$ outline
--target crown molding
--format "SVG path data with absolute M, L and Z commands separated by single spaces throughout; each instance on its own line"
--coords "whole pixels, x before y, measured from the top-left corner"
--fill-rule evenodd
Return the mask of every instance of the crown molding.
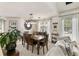
M 71 9 L 68 10 L 60 11 L 59 14 L 69 12 L 79 10 L 79 7 Z

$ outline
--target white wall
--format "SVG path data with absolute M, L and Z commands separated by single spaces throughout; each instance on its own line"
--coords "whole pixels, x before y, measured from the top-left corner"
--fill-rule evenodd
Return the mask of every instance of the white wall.
M 29 31 L 29 33 L 33 33 L 33 31 L 37 31 L 38 30 L 37 25 L 38 27 L 38 23 L 36 22 L 32 23 L 32 29 L 30 30 L 26 30 L 24 26 L 25 19 L 20 17 L 6 17 L 5 28 L 5 32 L 7 32 L 9 28 L 9 21 L 12 20 L 16 20 L 17 22 L 17 29 L 21 31 L 21 33 L 24 33 L 24 31 Z

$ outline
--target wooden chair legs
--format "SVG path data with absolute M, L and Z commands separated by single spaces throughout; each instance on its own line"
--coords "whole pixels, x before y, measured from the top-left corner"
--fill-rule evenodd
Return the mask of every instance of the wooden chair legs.
M 34 47 L 32 44 L 32 52 L 33 54 Z M 29 45 L 27 43 L 27 50 L 29 50 Z
M 46 44 L 47 52 L 48 50 L 48 44 Z
M 33 54 L 34 47 L 32 44 L 32 52 Z M 44 47 L 43 45 L 43 54 L 45 54 Z M 41 49 L 39 48 L 41 47 L 37 48 L 37 50 L 37 51 L 39 55 L 39 50 L 38 49 Z M 27 43 L 27 49 L 29 49 L 29 45 Z M 46 45 L 47 51 L 48 49 L 48 45 Z
M 37 53 L 39 56 L 40 45 L 38 45 L 37 48 Z
M 34 47 L 33 45 L 32 48 L 32 52 L 33 54 Z
M 25 43 L 24 42 L 22 43 L 23 47 L 25 47 Z
M 27 43 L 27 51 L 29 49 L 29 45 Z
M 43 45 L 43 54 L 45 54 L 44 47 Z

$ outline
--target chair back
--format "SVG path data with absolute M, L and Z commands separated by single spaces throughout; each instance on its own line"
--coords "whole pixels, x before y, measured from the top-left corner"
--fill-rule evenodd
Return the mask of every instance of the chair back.
M 47 34 L 45 36 L 44 34 L 44 39 L 43 39 L 39 42 L 42 42 L 46 44 L 48 41 L 48 34 Z
M 45 36 L 45 41 L 48 42 L 48 39 L 49 35 L 47 33 Z
M 33 45 L 34 41 L 33 37 L 32 39 L 32 34 L 24 34 L 24 40 L 25 40 L 27 44 L 32 45 Z

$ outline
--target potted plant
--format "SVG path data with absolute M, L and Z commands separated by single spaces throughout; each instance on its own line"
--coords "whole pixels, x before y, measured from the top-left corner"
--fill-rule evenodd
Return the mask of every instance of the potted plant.
M 2 48 L 6 48 L 7 52 L 12 51 L 14 51 L 16 48 L 16 42 L 21 35 L 20 36 L 20 31 L 15 28 L 11 28 L 13 29 L 9 31 L 8 32 L 1 35 L 0 38 L 0 44 Z

